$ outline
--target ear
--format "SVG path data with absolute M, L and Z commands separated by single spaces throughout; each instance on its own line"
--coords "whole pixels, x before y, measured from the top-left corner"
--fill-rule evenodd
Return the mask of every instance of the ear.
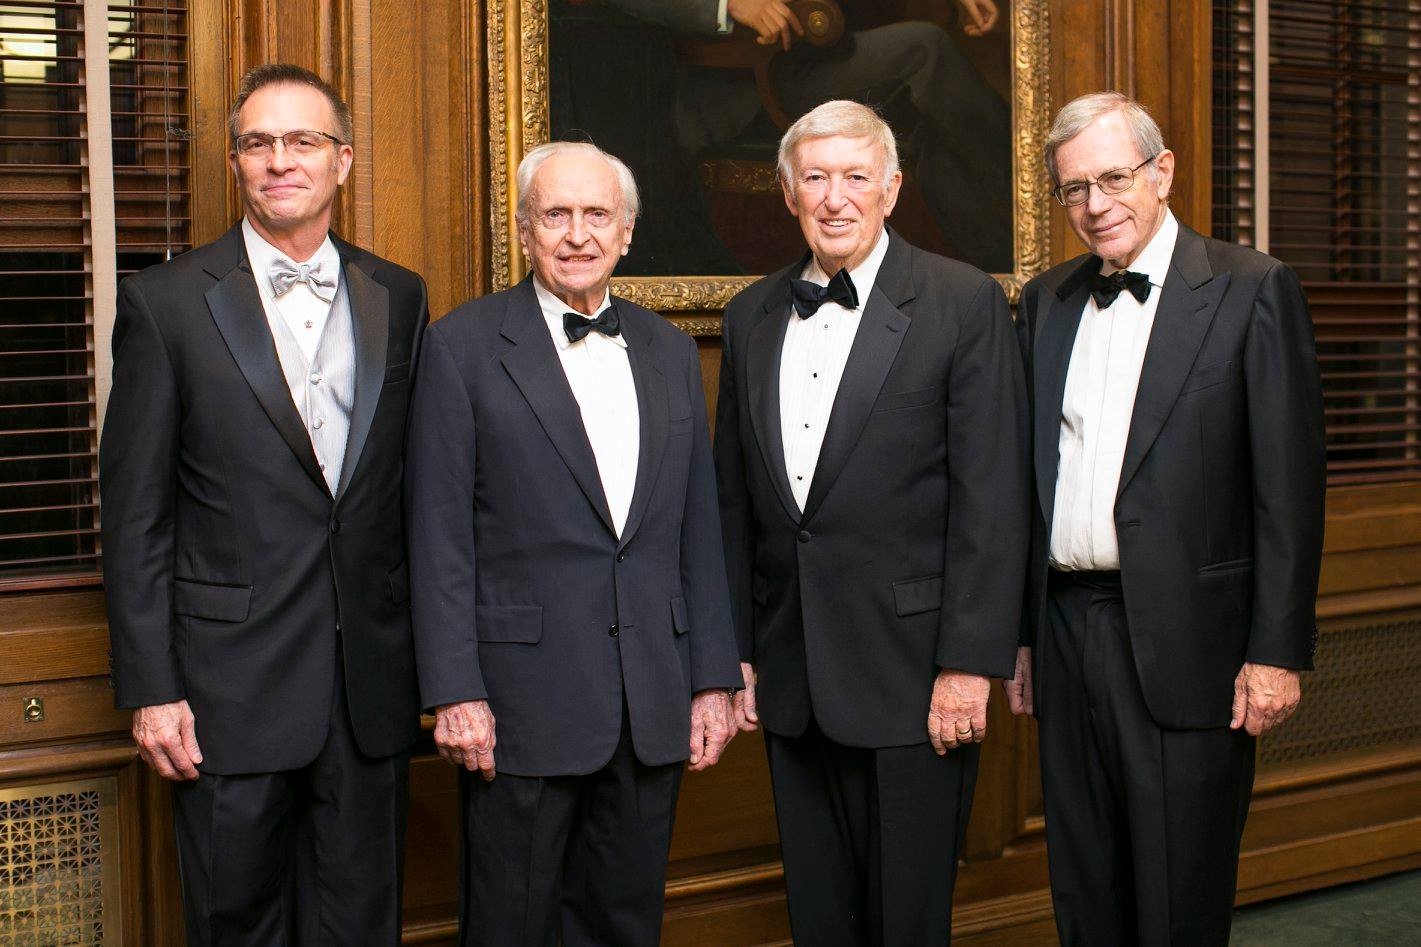
M 625 225 L 620 253 L 623 257 L 628 253 L 632 240 L 633 232 L 635 224 L 635 219 Z
M 349 175 L 353 162 L 353 148 L 347 144 L 340 144 L 337 153 L 338 186 L 344 184 Z
M 1154 160 L 1157 176 L 1155 183 L 1158 198 L 1162 201 L 1168 200 L 1175 169 L 1175 157 L 1172 151 L 1165 149 L 1160 152 Z
M 517 229 L 520 243 L 524 256 L 525 261 L 531 261 L 532 257 L 530 248 L 529 225 L 525 223 L 519 225 Z
M 799 212 L 795 198 L 792 184 L 781 175 L 780 181 L 785 203 L 791 215 L 797 218 L 799 216 Z
M 890 216 L 895 206 L 900 192 L 902 180 L 902 173 L 901 169 L 894 173 L 887 183 L 884 204 L 884 214 L 885 218 Z
M 240 165 L 240 159 L 234 147 L 228 151 L 227 156 L 229 167 L 236 178 L 240 182 L 241 178 Z

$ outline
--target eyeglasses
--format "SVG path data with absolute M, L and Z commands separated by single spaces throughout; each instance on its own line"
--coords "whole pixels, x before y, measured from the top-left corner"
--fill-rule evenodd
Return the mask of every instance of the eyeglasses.
M 244 157 L 265 158 L 271 154 L 277 141 L 281 142 L 286 154 L 303 157 L 312 155 L 323 149 L 327 140 L 338 144 L 342 144 L 339 138 L 324 132 L 313 130 L 294 130 L 277 137 L 263 132 L 251 132 L 240 135 L 235 139 L 235 147 L 238 154 Z
M 1133 168 L 1121 168 L 1106 171 L 1092 181 L 1076 181 L 1062 184 L 1050 191 L 1060 204 L 1067 207 L 1078 206 L 1088 201 L 1091 185 L 1097 186 L 1103 194 L 1112 195 L 1123 193 L 1133 186 L 1137 172 L 1158 157 L 1157 153 Z

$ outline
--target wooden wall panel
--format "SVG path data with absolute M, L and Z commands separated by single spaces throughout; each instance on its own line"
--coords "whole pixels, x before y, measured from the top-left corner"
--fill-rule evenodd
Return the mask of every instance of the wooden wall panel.
M 395 0 L 370 0 L 370 39 L 371 111 L 365 118 L 374 138 L 369 163 L 356 171 L 371 178 L 371 206 L 358 208 L 360 217 L 373 221 L 372 250 L 422 273 L 429 285 L 431 315 L 437 317 L 485 289 L 487 212 L 484 181 L 483 86 L 477 77 L 476 56 L 482 45 L 482 4 L 448 0 L 413 5 Z

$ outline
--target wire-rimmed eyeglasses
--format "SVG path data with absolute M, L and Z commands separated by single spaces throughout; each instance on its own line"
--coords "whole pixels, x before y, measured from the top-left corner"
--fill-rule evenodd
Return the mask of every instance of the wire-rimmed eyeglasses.
M 1088 201 L 1091 186 L 1097 186 L 1103 194 L 1114 195 L 1126 192 L 1133 186 L 1137 173 L 1157 157 L 1158 153 L 1149 157 L 1133 168 L 1119 168 L 1106 171 L 1093 180 L 1066 182 L 1053 189 L 1051 193 L 1062 205 L 1068 207 L 1080 205 Z

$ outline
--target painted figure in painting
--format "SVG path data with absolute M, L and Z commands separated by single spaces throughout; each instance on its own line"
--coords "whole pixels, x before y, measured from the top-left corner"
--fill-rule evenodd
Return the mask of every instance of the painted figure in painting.
M 716 0 L 665 3 L 646 0 L 555 0 L 550 7 L 549 68 L 551 125 L 554 137 L 586 137 L 622 148 L 650 197 L 639 243 L 622 270 L 623 276 L 764 272 L 793 250 L 798 235 L 777 211 L 778 189 L 772 172 L 778 139 L 791 121 L 827 99 L 850 98 L 876 107 L 895 130 L 906 175 L 898 221 L 909 237 L 929 249 L 950 253 L 992 273 L 1013 269 L 1012 174 L 1009 38 L 992 0 L 927 3 L 844 3 L 833 34 L 814 37 L 796 15 L 808 8 L 778 0 L 729 0 L 720 19 Z

